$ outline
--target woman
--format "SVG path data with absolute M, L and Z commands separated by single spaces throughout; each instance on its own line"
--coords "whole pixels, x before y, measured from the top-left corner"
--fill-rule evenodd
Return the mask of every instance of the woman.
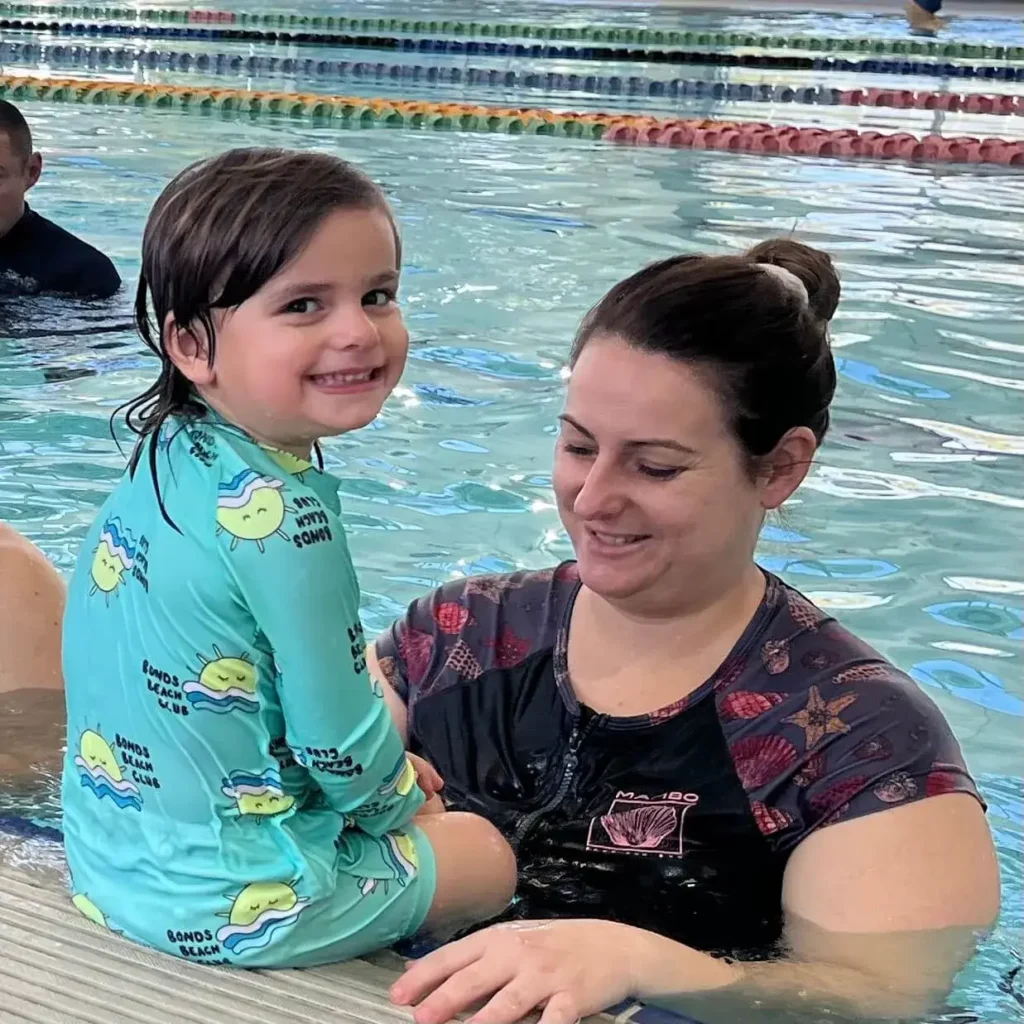
M 542 1024 L 563 1024 L 632 996 L 679 1008 L 707 1021 L 750 1020 L 753 1004 L 870 1015 L 911 1015 L 945 994 L 977 931 L 991 925 L 998 910 L 998 871 L 982 805 L 949 728 L 927 696 L 878 654 L 753 561 L 755 545 L 767 512 L 780 507 L 800 485 L 826 432 L 836 377 L 826 331 L 840 295 L 830 258 L 794 242 L 774 240 L 740 257 L 679 257 L 654 264 L 613 288 L 585 319 L 575 343 L 553 479 L 558 508 L 578 559 L 550 571 L 458 580 L 421 600 L 377 642 L 375 672 L 388 681 L 393 713 L 407 728 L 409 748 L 438 767 L 447 806 L 488 816 L 515 846 L 521 873 L 514 919 L 457 941 L 413 964 L 391 991 L 395 1002 L 416 1005 L 417 1024 L 438 1024 L 482 1000 L 476 1022 L 507 1022 L 543 1005 Z

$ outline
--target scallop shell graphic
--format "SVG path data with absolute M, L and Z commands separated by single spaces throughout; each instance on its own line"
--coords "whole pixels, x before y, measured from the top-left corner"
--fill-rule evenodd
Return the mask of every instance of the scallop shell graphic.
M 734 691 L 729 693 L 722 699 L 720 709 L 724 720 L 749 719 L 756 718 L 782 703 L 785 699 L 785 695 L 780 693 L 763 691 Z
M 759 801 L 751 801 L 751 809 L 758 827 L 762 834 L 767 836 L 786 828 L 794 821 L 793 816 L 788 812 L 776 807 L 770 807 Z
M 605 814 L 600 820 L 611 842 L 616 846 L 633 849 L 656 849 L 666 837 L 676 829 L 678 824 L 678 813 L 675 808 L 663 805 L 655 805 L 648 807 L 639 807 L 627 811 Z
M 839 813 L 852 798 L 862 792 L 869 784 L 869 779 L 862 775 L 855 775 L 835 784 L 816 794 L 810 798 L 810 807 L 820 819 L 827 820 L 831 815 Z
M 794 765 L 798 758 L 798 752 L 794 745 L 784 738 L 777 735 L 745 737 L 732 744 L 730 748 L 732 759 L 742 784 L 746 790 L 755 789 L 775 780 Z
M 790 590 L 786 592 L 786 599 L 791 618 L 798 626 L 809 631 L 815 631 L 820 623 L 824 620 L 825 616 L 811 603 L 794 591 Z

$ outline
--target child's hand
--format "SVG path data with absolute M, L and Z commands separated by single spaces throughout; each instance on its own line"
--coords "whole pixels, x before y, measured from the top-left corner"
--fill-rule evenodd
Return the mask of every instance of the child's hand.
M 444 780 L 437 771 L 429 762 L 415 754 L 409 753 L 407 755 L 415 770 L 418 784 L 428 801 L 435 797 L 444 786 Z

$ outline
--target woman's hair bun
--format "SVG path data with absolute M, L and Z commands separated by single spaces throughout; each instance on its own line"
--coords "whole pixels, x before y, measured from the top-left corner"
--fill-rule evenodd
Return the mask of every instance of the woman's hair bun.
M 795 275 L 806 287 L 809 307 L 816 317 L 826 323 L 833 317 L 840 299 L 840 282 L 830 256 L 826 253 L 790 239 L 777 238 L 762 242 L 747 251 L 746 257 L 755 263 L 778 266 Z

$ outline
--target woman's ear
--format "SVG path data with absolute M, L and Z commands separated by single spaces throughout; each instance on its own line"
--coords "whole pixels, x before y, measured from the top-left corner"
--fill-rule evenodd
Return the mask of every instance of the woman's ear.
M 216 374 L 209 358 L 209 345 L 206 330 L 198 320 L 187 327 L 183 327 L 175 322 L 172 314 L 168 314 L 163 325 L 163 349 L 177 369 L 193 384 L 199 386 L 209 386 L 215 384 Z
M 814 433 L 808 427 L 797 427 L 787 432 L 773 450 L 763 461 L 759 478 L 762 507 L 767 510 L 777 509 L 796 491 L 808 473 L 818 446 Z

